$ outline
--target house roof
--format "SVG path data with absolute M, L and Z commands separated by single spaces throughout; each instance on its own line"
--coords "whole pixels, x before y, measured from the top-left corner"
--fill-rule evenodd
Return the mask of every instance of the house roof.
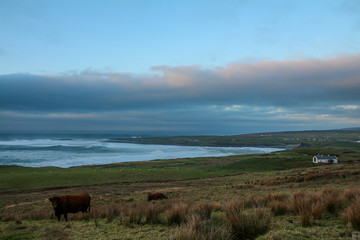
M 317 157 L 316 155 L 317 159 L 337 159 L 337 157 L 335 156 L 331 156 L 317 155 Z

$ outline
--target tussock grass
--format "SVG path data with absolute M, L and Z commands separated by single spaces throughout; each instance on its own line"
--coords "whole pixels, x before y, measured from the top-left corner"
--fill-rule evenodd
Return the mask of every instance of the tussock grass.
M 343 203 L 346 204 L 353 202 L 355 199 L 360 197 L 360 188 L 355 189 L 353 188 L 351 189 L 346 189 L 343 194 Z
M 352 203 L 349 207 L 347 207 L 343 214 L 343 217 L 344 223 L 350 223 L 353 229 L 359 231 L 360 231 L 360 197 L 357 197 Z
M 270 212 L 268 209 L 262 208 L 245 209 L 244 206 L 245 206 L 244 202 L 234 200 L 234 201 L 227 203 L 225 207 L 226 216 L 226 220 L 230 229 L 232 239 L 254 239 L 258 236 L 265 233 L 270 230 L 272 217 Z
M 284 193 L 271 193 L 269 194 L 264 197 L 264 201 L 266 202 L 277 201 L 286 201 L 289 197 L 289 195 Z
M 56 238 L 57 234 L 65 239 L 85 239 L 93 237 L 99 239 L 116 239 L 120 236 L 125 239 L 240 239 L 245 236 L 249 239 L 255 238 L 264 239 L 304 239 L 308 238 L 327 239 L 351 238 L 351 231 L 359 229 L 359 204 L 360 188 L 357 188 L 360 176 L 355 174 L 360 166 L 343 164 L 336 166 L 318 166 L 310 169 L 296 169 L 285 171 L 240 174 L 219 178 L 198 179 L 163 182 L 145 182 L 94 186 L 88 189 L 85 185 L 80 188 L 60 189 L 22 193 L 8 193 L 0 201 L 0 235 L 0 239 L 13 234 L 19 236 L 25 232 L 31 233 L 32 239 Z M 91 213 L 84 213 L 69 214 L 67 224 L 64 218 L 58 223 L 47 197 L 55 195 L 83 191 L 84 189 L 92 194 Z M 151 189 L 161 189 L 168 193 L 169 199 L 147 203 L 145 192 Z M 38 228 L 32 228 L 32 224 L 37 224 Z M 267 219 L 271 223 L 265 222 L 260 222 Z M 341 216 L 345 224 L 341 223 Z M 303 177 L 303 181 L 297 181 Z
M 307 193 L 300 191 L 294 192 L 288 201 L 290 211 L 294 214 L 298 216 L 302 227 L 307 227 L 312 226 L 314 220 L 318 220 L 322 218 L 323 213 L 326 208 L 331 209 L 333 212 L 334 207 L 333 206 L 338 203 L 337 200 L 334 200 L 333 190 L 329 189 L 325 189 L 320 194 L 316 193 Z
M 231 236 L 227 228 L 223 223 L 223 219 L 215 218 L 205 218 L 198 213 L 194 213 L 189 216 L 186 224 L 184 224 L 177 228 L 175 237 L 172 239 L 177 240 L 207 240 L 211 239 L 222 240 L 230 240 Z
M 148 202 L 146 207 L 145 208 L 145 213 L 146 223 L 155 224 L 163 223 L 162 222 L 161 215 L 164 211 L 164 209 L 161 205 L 152 203 L 153 202 Z
M 90 217 L 95 219 L 102 218 L 106 218 L 109 220 L 110 220 L 116 217 L 120 217 L 123 216 L 125 210 L 123 205 L 113 203 L 112 204 L 106 205 L 100 205 L 95 208 L 93 207 L 91 210 Z M 74 216 L 71 216 L 72 219 L 74 219 Z M 77 219 L 80 220 L 80 218 Z
M 167 220 L 168 224 L 173 225 L 179 225 L 183 223 L 185 223 L 187 214 L 189 209 L 189 207 L 187 204 L 179 203 L 175 203 L 167 213 Z
M 329 213 L 336 214 L 340 211 L 343 206 L 343 198 L 341 197 L 341 193 L 339 190 L 331 189 L 324 189 L 320 194 L 321 200 L 323 203 L 326 209 Z
M 312 215 L 314 220 L 318 220 L 322 219 L 322 216 L 325 210 L 325 206 L 324 205 L 321 201 L 318 201 L 314 203 L 311 208 L 311 215 Z
M 214 203 L 212 203 L 203 201 L 193 205 L 190 209 L 191 210 L 189 211 L 198 216 L 202 219 L 210 219 L 211 217 L 212 211 L 216 209 L 219 209 L 219 206 Z
M 275 216 L 285 215 L 289 211 L 288 208 L 287 203 L 284 201 L 272 201 L 268 203 L 268 207 L 271 209 L 271 213 Z
M 131 224 L 140 224 L 145 214 L 145 211 L 144 204 L 138 203 L 136 202 L 131 204 L 132 206 L 128 209 L 126 210 L 125 214 L 124 223 L 128 225 Z
M 292 213 L 296 215 L 300 215 L 303 212 L 309 210 L 310 205 L 310 200 L 306 195 L 304 191 L 298 191 L 293 193 L 288 202 L 289 204 L 289 208 Z

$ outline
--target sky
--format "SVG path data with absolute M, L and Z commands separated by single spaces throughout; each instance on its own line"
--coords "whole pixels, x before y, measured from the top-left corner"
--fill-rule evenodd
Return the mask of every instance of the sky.
M 217 134 L 223 135 L 260 132 L 334 129 L 360 126 L 360 1 L 356 0 L 191 0 L 95 0 L 0 0 L 0 131 L 86 131 L 145 132 L 182 135 Z

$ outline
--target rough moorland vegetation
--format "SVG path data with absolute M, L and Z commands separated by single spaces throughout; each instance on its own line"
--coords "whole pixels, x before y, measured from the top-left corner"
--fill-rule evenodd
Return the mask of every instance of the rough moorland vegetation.
M 0 166 L 0 239 L 194 239 L 351 239 L 353 232 L 360 230 L 360 154 L 357 148 L 351 148 L 330 146 L 325 148 L 297 148 L 276 153 L 210 158 L 183 159 L 116 164 L 100 166 L 87 166 L 64 169 L 56 168 L 25 168 L 13 166 Z M 48 198 L 57 195 L 86 193 L 92 196 L 90 213 L 69 214 L 67 223 L 63 219 L 58 223 Z M 311 162 L 312 156 L 318 154 L 337 155 L 341 163 L 336 165 L 316 165 Z M 163 192 L 169 199 L 147 201 L 147 192 Z
M 296 169 L 277 172 L 253 173 L 217 178 L 164 182 L 103 185 L 84 187 L 31 191 L 21 193 L 5 194 L 1 202 L 0 214 L 1 238 L 6 239 L 13 237 L 17 239 L 81 239 L 85 237 L 93 239 L 174 239 L 206 239 L 278 239 L 286 237 L 288 239 L 316 239 L 323 238 L 350 239 L 353 230 L 360 230 L 360 188 L 358 188 L 360 164 L 344 164 L 335 166 L 320 166 L 312 168 Z M 92 196 L 91 213 L 70 214 L 68 223 L 63 220 L 58 224 L 47 196 L 78 192 L 89 191 Z M 148 202 L 146 193 L 151 191 L 160 191 L 167 195 L 168 199 Z M 312 176 L 317 176 L 306 180 L 303 176 Z M 318 175 L 319 171 L 327 174 Z

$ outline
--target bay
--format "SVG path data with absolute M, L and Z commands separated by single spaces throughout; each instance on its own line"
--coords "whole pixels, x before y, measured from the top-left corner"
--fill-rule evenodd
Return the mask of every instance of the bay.
M 122 162 L 141 161 L 146 161 L 158 159 L 169 159 L 199 157 L 214 157 L 244 154 L 267 153 L 275 151 L 284 150 L 279 148 L 243 147 L 216 147 L 188 146 L 137 144 L 109 141 L 114 136 L 101 134 L 102 135 L 53 135 L 49 134 L 40 136 L 35 135 L 17 136 L 0 136 L 0 165 L 16 165 L 30 167 L 39 167 L 52 166 L 66 168 L 74 166 L 89 165 L 98 165 Z

